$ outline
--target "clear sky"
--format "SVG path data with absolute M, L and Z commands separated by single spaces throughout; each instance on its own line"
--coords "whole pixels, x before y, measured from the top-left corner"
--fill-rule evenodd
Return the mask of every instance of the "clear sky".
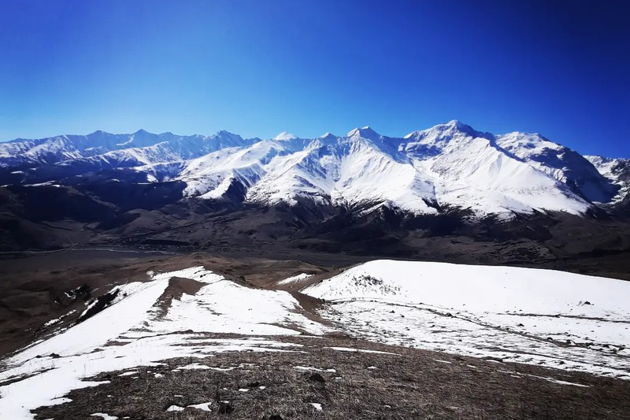
M 379 133 L 394 136 L 456 118 L 480 130 L 499 133 L 517 130 L 540 133 L 581 152 L 630 157 L 630 1 L 530 0 L 515 1 L 325 0 L 209 0 L 205 1 L 129 0 L 1 0 L 0 5 L 0 140 L 42 137 L 64 133 L 84 134 L 100 129 L 112 132 L 133 132 L 140 128 L 155 132 L 171 131 L 180 134 L 210 134 L 222 128 L 246 136 L 271 137 L 284 130 L 306 137 L 317 136 L 328 130 L 339 135 L 357 126 L 370 125 Z

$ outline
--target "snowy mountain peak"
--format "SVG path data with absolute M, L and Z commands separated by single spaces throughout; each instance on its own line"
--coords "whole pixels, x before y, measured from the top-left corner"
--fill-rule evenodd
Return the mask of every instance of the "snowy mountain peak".
M 460 121 L 453 119 L 455 120 L 451 120 L 446 123 L 439 125 L 443 126 L 465 131 L 471 130 L 474 131 L 471 126 Z
M 291 133 L 284 131 L 275 136 L 274 139 L 275 140 L 280 141 L 284 141 L 297 139 L 299 138 L 295 135 Z
M 494 144 L 494 136 L 489 133 L 478 132 L 470 126 L 455 120 L 449 122 L 437 125 L 428 129 L 415 131 L 408 134 L 404 137 L 406 150 L 413 152 L 417 155 L 434 155 L 438 153 L 443 153 L 467 147 L 472 142 L 485 146 Z
M 236 143 L 241 143 L 245 140 L 239 135 L 225 130 L 220 130 L 215 134 L 210 137 L 217 139 L 223 139 Z
M 460 121 L 456 120 L 451 120 L 449 122 L 435 126 L 434 128 L 441 131 L 445 133 L 461 133 L 473 137 L 482 137 L 489 138 L 493 136 L 488 133 L 483 133 L 476 130 L 471 126 Z
M 382 136 L 378 133 L 368 126 L 363 126 L 365 127 L 357 128 L 351 130 L 347 133 L 347 137 L 352 138 L 362 138 L 370 140 L 379 140 Z
M 330 132 L 327 132 L 318 137 L 319 139 L 323 139 L 336 138 L 336 136 Z
M 450 139 L 456 136 L 481 137 L 489 137 L 487 133 L 482 133 L 477 131 L 472 127 L 457 120 L 452 120 L 446 123 L 439 124 L 427 129 L 414 131 L 404 136 L 404 139 L 417 139 L 415 140 L 424 139 Z
M 540 151 L 547 149 L 559 150 L 564 148 L 564 147 L 547 139 L 538 133 L 526 133 L 517 131 L 501 135 L 496 137 L 500 140 L 501 146 L 511 151 L 513 150 L 520 149 L 532 150 L 537 149 Z

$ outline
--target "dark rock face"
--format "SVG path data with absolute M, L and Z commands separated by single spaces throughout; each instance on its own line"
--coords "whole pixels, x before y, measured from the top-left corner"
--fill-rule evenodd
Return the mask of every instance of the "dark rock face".
M 87 310 L 81 315 L 77 321 L 78 324 L 91 317 L 104 309 L 111 304 L 114 299 L 118 296 L 120 290 L 116 288 L 109 292 L 97 298 L 91 304 Z
M 321 374 L 317 373 L 312 373 L 308 378 L 310 381 L 318 383 L 323 384 L 325 383 L 325 379 L 323 378 Z
M 233 412 L 234 408 L 232 404 L 228 402 L 224 401 L 219 401 L 218 404 L 218 413 L 221 414 L 229 414 Z

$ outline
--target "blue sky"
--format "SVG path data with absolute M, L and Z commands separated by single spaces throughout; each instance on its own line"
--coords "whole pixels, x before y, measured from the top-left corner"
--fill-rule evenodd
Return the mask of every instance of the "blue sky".
M 222 128 L 246 136 L 271 137 L 284 130 L 303 136 L 317 136 L 328 130 L 340 135 L 357 126 L 369 125 L 383 134 L 398 135 L 457 118 L 480 130 L 498 133 L 517 130 L 539 132 L 580 152 L 630 157 L 630 33 L 628 1 L 541 0 L 513 1 L 425 1 L 273 0 L 259 1 L 73 0 L 1 0 L 0 5 L 0 140 L 42 137 L 64 133 L 87 133 L 100 129 L 112 132 L 132 132 L 140 128 L 155 132 L 171 131 L 180 134 L 210 134 Z

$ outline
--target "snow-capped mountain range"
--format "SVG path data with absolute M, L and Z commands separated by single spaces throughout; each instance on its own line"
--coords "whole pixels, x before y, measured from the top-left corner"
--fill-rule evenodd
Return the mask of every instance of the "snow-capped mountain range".
M 211 136 L 181 136 L 170 133 L 152 134 L 142 130 L 132 134 L 111 134 L 99 131 L 84 136 L 67 135 L 35 140 L 16 140 L 0 144 L 0 180 L 1 184 L 42 185 L 64 185 L 70 178 L 87 177 L 106 170 L 114 181 L 142 183 L 184 182 L 182 197 L 209 200 L 234 200 L 271 206 L 282 203 L 293 205 L 306 200 L 319 204 L 368 210 L 383 206 L 415 214 L 437 214 L 450 207 L 469 209 L 478 215 L 525 213 L 536 211 L 558 211 L 583 215 L 594 205 L 619 202 L 629 190 L 628 160 L 585 157 L 540 135 L 515 132 L 502 135 L 480 132 L 458 121 L 451 121 L 425 130 L 415 131 L 401 138 L 384 136 L 367 127 L 353 129 L 342 137 L 327 133 L 318 138 L 306 139 L 284 132 L 272 139 L 244 138 L 223 130 Z

